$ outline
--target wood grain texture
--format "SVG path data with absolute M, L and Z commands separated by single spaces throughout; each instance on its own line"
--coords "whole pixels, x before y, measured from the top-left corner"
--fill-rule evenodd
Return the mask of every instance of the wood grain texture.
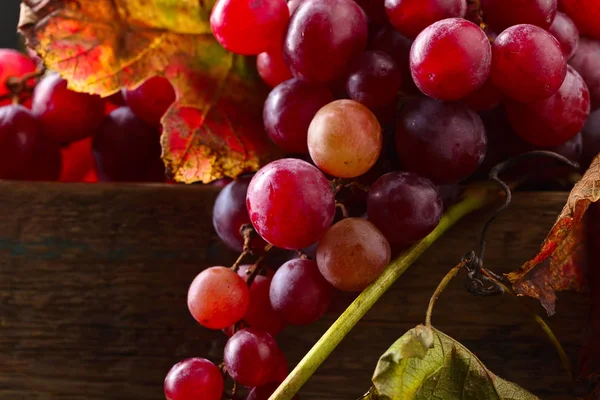
M 201 186 L 149 185 L 30 184 L 0 182 L 0 387 L 0 399 L 163 399 L 162 382 L 171 365 L 183 358 L 199 355 L 219 361 L 226 338 L 222 333 L 205 331 L 196 324 L 187 311 L 186 296 L 189 283 L 200 270 L 211 265 L 228 265 L 236 255 L 226 251 L 212 230 L 211 209 L 217 190 Z M 406 330 L 423 321 L 427 302 L 437 283 L 465 252 L 474 249 L 486 212 L 469 217 L 454 228 L 422 257 L 365 317 L 302 390 L 302 399 L 355 399 L 367 390 L 377 358 Z M 544 399 L 571 399 L 568 381 L 555 352 L 518 304 L 508 297 L 475 298 L 464 291 L 464 276 L 459 275 L 439 301 L 433 316 L 434 325 L 472 349 L 496 374 L 521 384 Z M 525 194 L 517 194 L 510 210 L 491 228 L 485 263 L 496 272 L 509 271 L 534 254 L 568 196 L 562 193 Z M 585 295 L 559 294 L 556 316 L 549 321 L 575 361 L 588 306 Z M 309 327 L 287 327 L 278 339 L 292 365 L 298 361 L 338 315 L 335 311 Z M 335 308 L 341 310 L 348 299 L 341 295 Z

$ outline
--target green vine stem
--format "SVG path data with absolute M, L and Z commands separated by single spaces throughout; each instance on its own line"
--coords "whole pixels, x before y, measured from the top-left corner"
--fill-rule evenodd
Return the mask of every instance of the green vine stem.
M 398 257 L 388 265 L 380 277 L 367 287 L 339 317 L 305 356 L 268 400 L 290 400 L 307 381 L 349 332 L 376 302 L 425 250 L 429 248 L 438 238 L 463 217 L 493 202 L 498 196 L 498 189 L 494 186 L 487 186 L 480 185 L 467 188 L 463 200 L 449 209 L 433 232 Z

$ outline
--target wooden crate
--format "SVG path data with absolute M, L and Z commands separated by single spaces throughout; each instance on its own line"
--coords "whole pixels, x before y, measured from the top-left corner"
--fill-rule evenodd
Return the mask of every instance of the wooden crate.
M 190 316 L 185 303 L 188 284 L 199 271 L 210 265 L 229 264 L 236 255 L 225 250 L 213 231 L 210 214 L 217 189 L 198 186 L 160 185 L 108 185 L 20 183 L 0 182 L 0 377 L 0 399 L 163 399 L 162 382 L 172 364 L 185 357 L 202 356 L 219 361 L 226 338 L 222 333 L 203 330 Z M 355 399 L 369 388 L 371 375 L 379 355 L 406 330 L 423 321 L 428 298 L 441 278 L 467 251 L 475 248 L 487 211 L 468 217 L 436 243 L 394 286 L 364 318 L 301 391 L 302 399 Z M 569 382 L 552 347 L 515 301 L 507 297 L 475 298 L 464 291 L 464 276 L 455 280 L 438 303 L 433 321 L 436 326 L 468 346 L 498 375 L 521 384 L 544 399 L 568 399 Z M 510 209 L 491 229 L 486 257 L 488 267 L 498 272 L 509 271 L 534 254 L 568 196 L 564 193 L 517 193 Z M 558 312 L 549 322 L 575 361 L 588 306 L 585 295 L 559 293 Z M 337 317 L 333 312 L 311 326 L 286 328 L 278 340 L 293 366 Z

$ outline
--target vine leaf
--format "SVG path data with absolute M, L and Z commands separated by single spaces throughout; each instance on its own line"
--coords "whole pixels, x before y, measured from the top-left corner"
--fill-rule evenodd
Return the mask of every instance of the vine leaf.
M 420 325 L 410 330 L 394 343 L 380 358 L 372 379 L 373 388 L 362 400 L 427 400 L 431 399 L 460 400 L 467 399 L 534 400 L 538 398 L 515 384 L 499 378 L 486 368 L 477 357 L 461 344 L 438 330 L 424 325 Z
M 69 83 L 70 89 L 107 96 L 119 91 L 122 87 L 135 88 L 151 76 L 162 75 L 171 81 L 177 93 L 177 100 L 163 117 L 162 155 L 169 177 L 177 181 L 188 183 L 199 181 L 207 182 L 226 176 L 234 177 L 249 170 L 255 170 L 277 156 L 275 148 L 266 135 L 262 123 L 262 105 L 267 92 L 254 70 L 251 59 L 235 55 L 224 50 L 212 37 L 209 19 L 214 0 L 22 0 L 19 28 L 26 38 L 28 43 L 43 59 L 47 67 L 60 73 Z
M 587 280 L 583 262 L 585 246 L 585 230 L 584 217 L 590 205 L 600 200 L 600 156 L 595 158 L 591 165 L 582 178 L 574 187 L 569 196 L 567 202 L 547 237 L 544 241 L 539 252 L 534 258 L 527 262 L 517 270 L 506 275 L 519 295 L 526 295 L 539 299 L 549 315 L 555 314 L 556 291 L 571 290 L 583 291 L 587 289 Z

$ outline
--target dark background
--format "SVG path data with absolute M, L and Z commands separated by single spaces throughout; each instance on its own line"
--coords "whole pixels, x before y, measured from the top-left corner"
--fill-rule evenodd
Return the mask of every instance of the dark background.
M 16 32 L 19 12 L 19 8 L 20 0 L 0 0 L 0 48 L 16 48 L 18 44 L 18 36 Z

